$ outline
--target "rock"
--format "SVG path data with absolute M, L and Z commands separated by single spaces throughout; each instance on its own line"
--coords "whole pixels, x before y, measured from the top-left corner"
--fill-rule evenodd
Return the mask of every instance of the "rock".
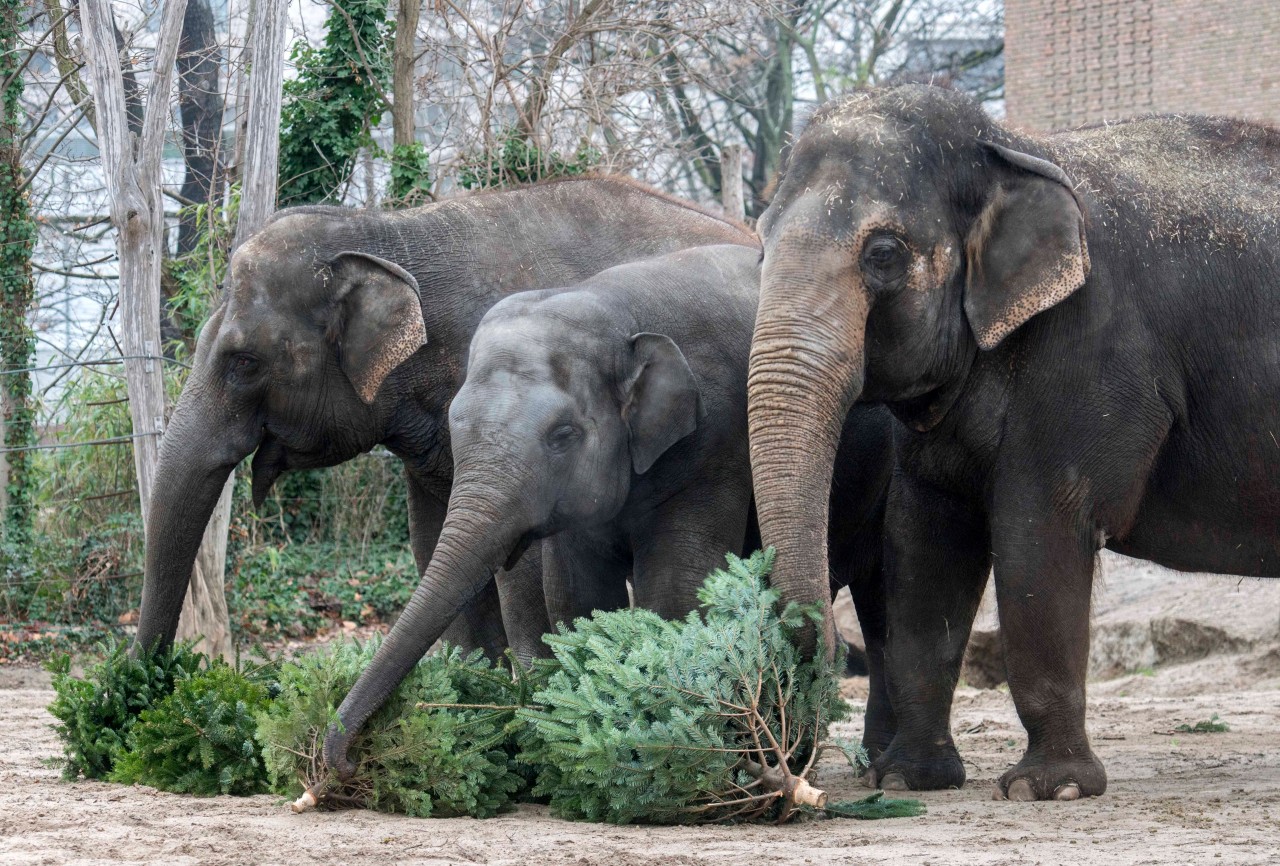
M 998 629 L 974 629 L 971 633 L 961 672 L 962 679 L 971 686 L 984 689 L 995 688 L 1007 680 L 1003 647 Z

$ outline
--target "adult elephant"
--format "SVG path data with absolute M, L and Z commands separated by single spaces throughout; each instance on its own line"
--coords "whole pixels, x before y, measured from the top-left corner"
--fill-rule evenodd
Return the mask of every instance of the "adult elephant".
M 1009 686 L 1030 741 L 1022 759 L 999 779 L 997 797 L 1068 800 L 1104 792 L 1107 778 L 1085 732 L 1089 611 L 1095 553 L 1101 546 L 1178 569 L 1266 576 L 1280 575 L 1280 285 L 1280 136 L 1275 129 L 1219 118 L 1154 117 L 1040 137 L 1014 134 L 963 96 L 931 88 L 907 87 L 858 93 L 822 108 L 794 144 L 775 198 L 759 223 L 765 247 L 760 308 L 749 367 L 751 451 L 764 540 L 779 548 L 775 580 L 793 601 L 825 599 L 824 495 L 841 420 L 854 400 L 886 402 L 902 423 L 886 521 L 889 593 L 888 678 L 899 729 L 889 749 L 873 763 L 872 779 L 885 787 L 936 788 L 961 785 L 966 777 L 947 724 L 963 650 L 993 560 Z
M 408 484 L 412 546 L 420 572 L 429 562 L 442 524 L 454 472 L 447 431 L 447 407 L 462 381 L 467 348 L 480 317 L 499 299 L 514 292 L 575 282 L 615 264 L 708 242 L 756 242 L 749 230 L 623 178 L 556 180 L 516 190 L 475 195 L 404 211 L 364 211 L 314 205 L 283 210 L 238 250 L 230 265 L 223 301 L 203 327 L 191 372 L 162 441 L 154 494 L 148 511 L 144 589 L 136 647 L 171 643 L 201 536 L 227 475 L 246 455 L 253 454 L 253 495 L 259 503 L 283 471 L 337 465 L 382 443 L 404 461 Z M 532 572 L 499 582 L 516 636 L 503 635 L 492 586 L 467 612 L 454 639 L 491 648 L 507 640 L 525 657 L 535 651 L 546 623 L 536 563 Z
M 746 420 L 747 364 L 758 298 L 760 248 L 755 244 L 703 246 L 611 268 L 572 288 L 522 293 L 500 301 L 486 315 L 472 340 L 467 375 L 448 412 L 456 476 L 437 551 L 404 613 L 343 702 L 325 744 L 325 761 L 342 772 L 350 770 L 347 745 L 445 629 L 447 612 L 463 606 L 503 566 L 511 567 L 533 540 L 541 539 L 544 587 L 553 623 L 627 606 L 630 580 L 636 605 L 676 619 L 697 608 L 697 591 L 727 551 L 744 552 L 753 495 Z M 867 640 L 869 658 L 880 659 L 883 651 L 882 517 L 892 460 L 891 418 L 880 407 L 860 407 L 849 413 L 840 487 L 832 504 L 833 588 L 849 583 Z M 866 744 L 877 751 L 887 744 L 893 725 L 877 664 L 867 712 Z

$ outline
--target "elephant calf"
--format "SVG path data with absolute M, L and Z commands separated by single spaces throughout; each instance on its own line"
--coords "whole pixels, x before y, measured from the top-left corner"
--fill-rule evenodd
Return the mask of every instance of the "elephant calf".
M 627 580 L 631 580 L 636 603 L 670 618 L 697 607 L 696 590 L 726 552 L 743 549 L 752 501 L 746 418 L 747 362 L 758 298 L 758 248 L 725 244 L 688 250 L 610 269 L 570 289 L 528 292 L 505 298 L 486 314 L 471 343 L 467 377 L 452 404 L 449 419 L 455 471 L 448 512 L 433 559 L 403 616 L 338 711 L 346 733 L 329 732 L 325 760 L 342 770 L 348 741 L 442 632 L 451 615 L 484 587 L 496 569 L 512 566 L 533 540 L 541 539 L 547 607 L 553 622 L 628 605 Z M 877 670 L 883 643 L 882 586 L 879 575 L 882 512 L 891 463 L 890 420 L 882 410 L 860 409 L 851 414 L 846 436 L 858 443 L 857 460 L 841 462 L 843 496 L 831 540 L 840 583 L 852 582 L 879 691 L 868 714 L 869 745 L 886 746 L 894 727 Z

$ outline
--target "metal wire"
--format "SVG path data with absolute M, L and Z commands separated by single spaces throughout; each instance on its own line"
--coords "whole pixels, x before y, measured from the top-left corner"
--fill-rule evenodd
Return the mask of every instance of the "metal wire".
M 154 431 L 115 437 L 71 443 L 60 443 L 4 448 L 0 448 L 0 454 L 21 452 L 65 449 L 79 447 L 126 443 L 142 437 L 162 435 L 159 431 Z
M 121 356 L 117 358 L 82 361 L 37 367 L 16 368 L 0 371 L 0 375 L 10 375 L 24 373 L 45 371 L 86 366 L 105 366 L 118 364 L 128 360 L 156 360 L 176 365 L 190 370 L 191 366 L 176 360 L 161 356 L 149 355 L 133 355 L 129 356 Z

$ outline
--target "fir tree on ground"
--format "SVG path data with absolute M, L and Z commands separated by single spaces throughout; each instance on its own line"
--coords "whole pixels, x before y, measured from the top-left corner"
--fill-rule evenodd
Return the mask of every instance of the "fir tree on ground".
M 294 797 L 306 793 L 322 807 L 356 806 L 420 817 L 465 815 L 486 818 L 511 808 L 526 784 L 509 747 L 514 704 L 519 702 L 519 682 L 507 671 L 492 666 L 478 651 L 469 655 L 449 646 L 423 659 L 364 727 L 351 748 L 357 769 L 350 779 L 339 781 L 321 765 L 323 739 L 330 724 L 336 720 L 336 708 L 374 656 L 377 640 L 365 644 L 343 643 L 283 665 L 280 676 L 281 694 L 258 717 L 260 739 L 272 790 Z
M 126 784 L 140 783 L 175 793 L 250 795 L 266 791 L 266 775 L 255 739 L 256 727 L 255 714 L 268 706 L 268 686 L 223 662 L 214 660 L 208 670 L 176 681 L 174 691 L 151 708 L 142 710 L 127 737 L 128 751 L 118 757 L 109 779 Z
M 71 780 L 81 775 L 94 779 L 106 778 L 120 755 L 127 751 L 127 737 L 140 713 L 157 703 L 172 692 L 175 680 L 195 675 L 206 661 L 205 655 L 193 651 L 191 644 L 177 644 L 158 653 L 141 653 L 136 657 L 130 657 L 127 644 L 111 642 L 98 647 L 104 657 L 87 670 L 83 679 L 71 674 L 71 658 L 69 654 L 54 658 L 49 663 L 56 695 L 48 710 L 59 722 L 53 727 L 63 744 L 64 756 L 53 761 L 62 766 L 64 778 Z
M 827 725 L 848 715 L 830 664 L 824 659 L 805 661 L 791 639 L 799 626 L 823 612 L 790 605 L 780 611 L 779 594 L 765 585 L 774 555 L 768 550 L 744 560 L 729 555 L 727 569 L 710 574 L 700 593 L 703 610 L 675 623 L 639 609 L 597 614 L 546 638 L 560 667 L 519 716 L 533 725 L 522 757 L 541 771 L 535 793 L 549 796 L 553 812 L 565 818 L 614 822 L 691 823 L 733 820 L 786 820 L 798 805 L 823 806 L 826 796 L 808 783 Z

